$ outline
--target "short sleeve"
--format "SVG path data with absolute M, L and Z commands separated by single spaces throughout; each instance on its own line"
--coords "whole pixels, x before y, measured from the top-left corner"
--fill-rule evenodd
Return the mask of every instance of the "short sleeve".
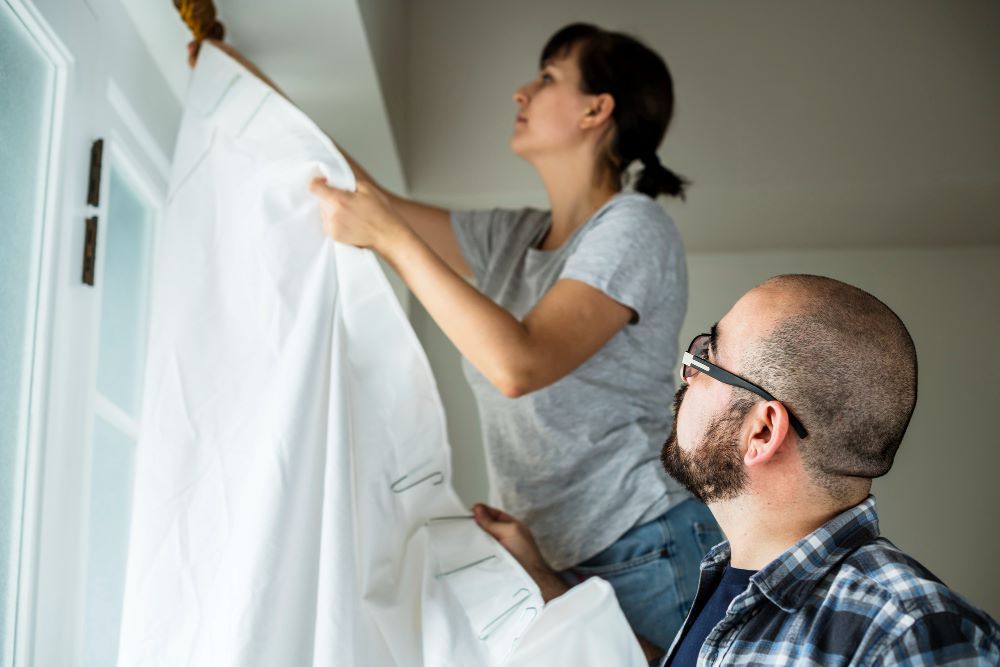
M 584 235 L 569 257 L 559 278 L 577 280 L 598 289 L 636 313 L 632 323 L 637 323 L 653 308 L 671 299 L 682 299 L 686 305 L 687 276 L 682 243 L 674 224 L 658 204 L 642 195 L 637 195 L 649 201 L 630 199 L 606 211 Z
M 494 237 L 496 233 L 495 209 L 483 210 L 457 210 L 450 211 L 450 219 L 453 232 L 460 247 L 465 260 L 476 278 L 480 278 L 484 272 L 490 251 L 494 244 Z
M 464 257 L 477 281 L 481 281 L 490 268 L 491 260 L 502 253 L 510 253 L 515 247 L 528 246 L 544 221 L 545 212 L 530 208 L 520 209 L 493 208 L 481 210 L 469 210 L 457 209 L 449 211 L 452 229 Z

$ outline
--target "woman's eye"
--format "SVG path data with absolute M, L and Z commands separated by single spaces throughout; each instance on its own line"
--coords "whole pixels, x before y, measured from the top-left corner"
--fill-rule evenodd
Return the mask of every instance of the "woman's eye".
M 540 77 L 543 82 L 549 82 L 553 80 L 551 75 L 550 75 L 546 73 L 541 73 Z

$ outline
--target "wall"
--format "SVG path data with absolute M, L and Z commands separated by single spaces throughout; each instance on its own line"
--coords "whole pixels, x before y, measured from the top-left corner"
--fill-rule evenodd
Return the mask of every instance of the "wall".
M 681 336 L 683 344 L 718 320 L 743 292 L 773 274 L 796 272 L 828 275 L 862 287 L 888 303 L 907 324 L 916 343 L 920 367 L 918 406 L 892 472 L 875 483 L 884 534 L 924 563 L 942 579 L 996 617 L 1000 617 L 1000 580 L 992 574 L 1000 557 L 1000 541 L 996 529 L 1000 487 L 995 478 L 1000 466 L 1000 440 L 992 416 L 1000 397 L 1000 358 L 993 348 L 1000 339 L 1000 245 L 969 248 L 751 252 L 690 254 L 690 307 Z M 456 489 L 466 503 L 486 498 L 488 489 L 474 400 L 462 375 L 458 355 L 417 302 L 413 302 L 411 319 L 428 352 L 448 415 Z
M 994 213 L 1000 206 L 1000 87 L 996 82 L 1000 64 L 995 27 L 1000 21 L 1000 3 L 990 0 L 883 0 L 879 2 L 784 2 L 777 0 L 694 2 L 687 0 L 509 0 L 491 3 L 462 0 L 421 0 L 409 14 L 408 142 L 404 160 L 412 197 L 452 207 L 549 205 L 536 172 L 509 150 L 516 109 L 510 94 L 537 74 L 538 56 L 547 38 L 568 22 L 585 21 L 635 34 L 665 58 L 673 74 L 676 97 L 675 117 L 659 153 L 665 164 L 692 180 L 696 188 L 683 208 L 687 248 L 692 251 L 768 249 L 772 235 L 789 247 L 890 247 L 1000 241 Z

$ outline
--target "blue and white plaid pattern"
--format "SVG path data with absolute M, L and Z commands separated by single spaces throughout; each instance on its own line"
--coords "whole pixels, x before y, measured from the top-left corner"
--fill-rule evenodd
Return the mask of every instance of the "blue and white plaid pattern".
M 749 588 L 733 600 L 725 617 L 711 630 L 700 651 L 698 665 L 741 664 L 768 665 L 806 664 L 817 665 L 1000 665 L 1000 628 L 995 620 L 949 589 L 920 564 L 879 535 L 875 498 L 871 497 L 823 525 L 751 577 Z M 701 578 L 696 606 L 711 594 L 730 559 L 729 543 L 724 541 L 707 554 L 701 565 Z M 676 638 L 662 664 L 667 664 L 679 642 Z M 694 620 L 689 616 L 678 638 Z

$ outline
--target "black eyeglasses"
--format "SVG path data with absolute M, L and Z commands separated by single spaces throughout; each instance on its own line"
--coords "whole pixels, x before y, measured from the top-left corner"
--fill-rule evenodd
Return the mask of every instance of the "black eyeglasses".
M 720 382 L 745 389 L 769 401 L 778 401 L 771 394 L 762 388 L 712 363 L 707 359 L 709 346 L 711 342 L 711 335 L 703 333 L 696 336 L 683 356 L 681 370 L 681 379 L 686 383 L 699 371 Z M 800 438 L 806 438 L 808 433 L 799 420 L 785 407 L 792 427 Z

